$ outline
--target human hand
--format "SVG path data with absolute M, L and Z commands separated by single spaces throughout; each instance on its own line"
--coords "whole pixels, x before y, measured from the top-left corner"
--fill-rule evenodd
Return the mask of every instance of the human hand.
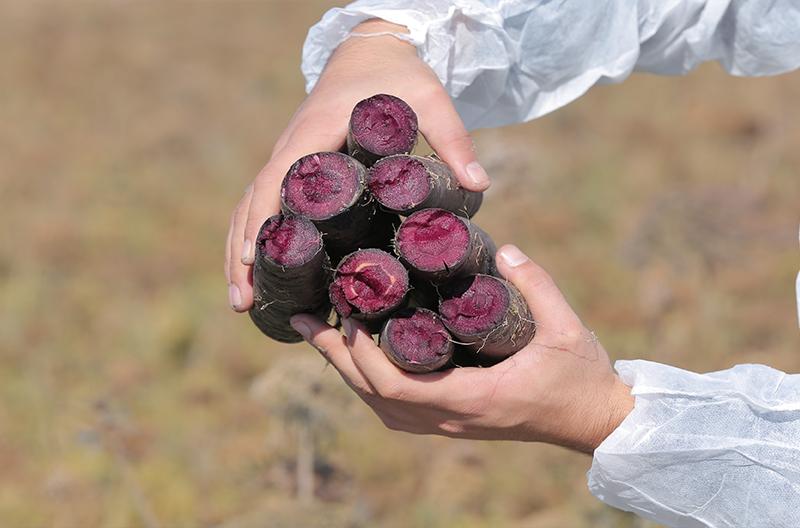
M 590 453 L 618 426 L 634 406 L 630 391 L 613 372 L 606 352 L 593 334 L 585 328 L 549 275 L 510 244 L 498 250 L 498 270 L 521 291 L 537 321 L 537 332 L 532 342 L 514 355 L 491 368 L 460 368 L 428 374 L 410 374 L 399 369 L 388 360 L 361 324 L 351 319 L 342 321 L 347 337 L 314 316 L 304 314 L 292 317 L 292 324 L 338 371 L 346 382 L 373 410 L 389 429 L 421 434 L 436 434 L 460 438 L 535 441 L 551 443 Z
M 279 191 L 282 179 L 292 163 L 304 155 L 316 152 L 339 150 L 345 143 L 350 113 L 357 102 L 378 93 L 392 94 L 406 101 L 418 115 L 419 130 L 441 159 L 450 165 L 463 187 L 476 191 L 483 191 L 490 185 L 486 173 L 477 162 L 471 139 L 453 106 L 449 96 L 432 70 L 418 57 L 414 46 L 391 36 L 353 37 L 340 45 L 332 56 L 316 86 L 298 109 L 274 146 L 271 158 L 248 188 L 232 214 L 225 250 L 225 274 L 229 287 L 229 301 L 234 310 L 241 312 L 249 310 L 253 304 L 252 267 L 258 230 L 266 219 L 280 210 Z M 358 26 L 355 31 L 361 33 L 390 32 L 406 32 L 404 27 L 373 19 Z

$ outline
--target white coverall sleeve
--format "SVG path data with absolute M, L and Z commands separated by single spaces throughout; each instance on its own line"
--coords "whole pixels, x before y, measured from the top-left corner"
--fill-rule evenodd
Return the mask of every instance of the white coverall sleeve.
M 634 70 L 665 74 L 685 74 L 703 61 L 719 61 L 730 74 L 746 76 L 773 75 L 800 67 L 800 2 L 796 0 L 602 0 L 563 2 L 539 0 L 359 0 L 341 8 L 330 9 L 309 32 L 303 50 L 302 68 L 308 92 L 313 88 L 333 50 L 350 35 L 357 23 L 376 17 L 407 27 L 410 35 L 401 37 L 412 42 L 443 83 L 468 129 L 499 126 L 531 120 L 574 101 L 598 82 L 621 82 Z
M 634 71 L 681 75 L 705 61 L 718 61 L 730 74 L 744 76 L 773 75 L 800 68 L 800 0 L 601 0 L 566 2 L 535 0 L 359 0 L 343 8 L 332 9 L 309 31 L 303 50 L 302 68 L 308 92 L 314 87 L 332 51 L 349 36 L 358 23 L 376 17 L 407 27 L 409 35 L 396 35 L 411 42 L 444 84 L 468 130 L 528 121 L 572 102 L 598 82 L 621 82 Z M 620 361 L 615 365 L 623 381 L 634 388 L 635 409 L 596 451 L 589 475 L 590 490 L 604 502 L 669 526 L 731 528 L 800 527 L 800 375 L 788 375 L 765 366 L 741 365 L 729 370 L 703 375 L 645 361 Z
M 800 375 L 790 375 L 762 365 L 739 365 L 728 370 L 706 374 L 699 374 L 652 362 L 638 361 L 617 361 L 615 368 L 635 396 L 635 409 L 595 451 L 592 467 L 588 474 L 590 491 L 600 499 L 616 507 L 672 527 L 757 528 L 800 527 Z

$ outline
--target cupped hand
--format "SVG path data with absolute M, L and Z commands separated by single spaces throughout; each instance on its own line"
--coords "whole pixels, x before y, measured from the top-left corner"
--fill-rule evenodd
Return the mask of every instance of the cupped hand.
M 351 319 L 343 321 L 346 336 L 317 318 L 306 314 L 293 317 L 292 324 L 338 371 L 347 384 L 363 399 L 390 429 L 422 434 L 435 434 L 461 438 L 540 441 L 559 445 L 590 453 L 618 426 L 634 405 L 630 391 L 613 372 L 606 352 L 593 333 L 585 328 L 549 275 L 514 246 L 504 246 L 498 253 L 498 267 L 501 273 L 522 292 L 537 322 L 537 332 L 532 342 L 514 355 L 490 368 L 460 368 L 429 374 L 410 374 L 399 369 L 387 359 L 361 324 Z
M 282 179 L 292 163 L 304 155 L 316 152 L 339 150 L 345 143 L 350 113 L 357 102 L 378 93 L 386 93 L 397 96 L 406 101 L 418 115 L 419 129 L 429 144 L 445 162 L 449 164 L 462 185 L 470 190 L 481 191 L 488 187 L 489 181 L 485 172 L 477 162 L 471 139 L 453 106 L 449 96 L 432 70 L 418 57 L 414 46 L 392 36 L 352 37 L 337 48 L 315 87 L 296 112 L 274 146 L 271 158 L 248 187 L 232 215 L 226 244 L 225 261 L 225 274 L 229 287 L 229 301 L 234 310 L 241 312 L 249 310 L 253 303 L 252 274 L 256 236 L 264 220 L 279 211 L 280 203 L 279 189 Z M 405 32 L 405 28 L 377 20 L 362 23 L 355 31 L 362 33 Z

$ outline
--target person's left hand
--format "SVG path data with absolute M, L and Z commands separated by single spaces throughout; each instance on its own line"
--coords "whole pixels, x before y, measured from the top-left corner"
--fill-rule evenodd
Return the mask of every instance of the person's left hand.
M 472 141 L 447 91 L 431 68 L 419 56 L 414 45 L 393 36 L 385 35 L 366 38 L 348 38 L 333 53 L 315 87 L 297 110 L 274 146 L 270 159 L 246 190 L 232 213 L 225 248 L 224 270 L 230 306 L 237 312 L 246 312 L 253 307 L 252 269 L 255 258 L 255 241 L 265 220 L 280 210 L 280 187 L 284 176 L 292 163 L 305 155 L 322 151 L 337 151 L 345 145 L 351 110 L 361 100 L 379 93 L 395 95 L 405 101 L 417 112 L 419 131 L 433 150 L 453 171 L 461 186 L 472 191 L 482 191 L 489 187 L 489 177 L 477 161 Z M 405 33 L 407 28 L 373 18 L 358 25 L 353 33 Z
M 362 325 L 351 318 L 342 321 L 347 337 L 317 318 L 305 314 L 292 317 L 292 324 L 338 371 L 351 388 L 368 404 L 388 428 L 419 434 L 436 434 L 459 438 L 541 441 L 564 446 L 590 453 L 618 426 L 634 405 L 629 390 L 612 371 L 607 354 L 594 335 L 584 327 L 548 274 L 513 246 L 504 246 L 498 253 L 498 268 L 524 295 L 537 322 L 537 332 L 532 342 L 513 356 L 490 368 L 460 368 L 428 374 L 412 374 L 402 371 L 389 361 Z

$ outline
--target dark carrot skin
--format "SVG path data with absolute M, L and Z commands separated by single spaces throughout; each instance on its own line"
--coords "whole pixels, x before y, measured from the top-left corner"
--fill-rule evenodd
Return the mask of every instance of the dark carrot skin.
M 257 239 L 253 273 L 254 305 L 248 313 L 256 326 L 266 335 L 280 342 L 291 343 L 302 341 L 303 337 L 288 324 L 291 316 L 301 313 L 311 313 L 326 321 L 332 309 L 327 294 L 331 276 L 329 259 L 323 248 L 322 237 L 314 225 L 305 218 L 279 214 L 268 219 L 263 225 Z
M 470 218 L 476 214 L 482 202 L 483 193 L 470 191 L 461 187 L 449 166 L 435 156 L 424 157 L 407 154 L 398 154 L 379 159 L 368 171 L 367 184 L 370 191 L 384 210 L 403 215 L 407 215 L 426 208 L 440 208 Z
M 281 207 L 284 212 L 308 217 L 322 233 L 327 251 L 331 259 L 336 262 L 343 256 L 357 249 L 379 243 L 391 229 L 387 224 L 394 222 L 390 214 L 379 212 L 366 189 L 366 168 L 356 160 L 340 152 L 321 152 L 302 157 L 292 165 L 283 181 L 281 189 Z
M 439 305 L 439 312 L 445 326 L 461 346 L 476 355 L 475 364 L 489 364 L 500 361 L 514 354 L 531 342 L 535 334 L 536 325 L 527 303 L 518 290 L 511 284 L 504 280 L 489 275 L 475 275 L 447 284 L 441 289 L 442 299 Z

